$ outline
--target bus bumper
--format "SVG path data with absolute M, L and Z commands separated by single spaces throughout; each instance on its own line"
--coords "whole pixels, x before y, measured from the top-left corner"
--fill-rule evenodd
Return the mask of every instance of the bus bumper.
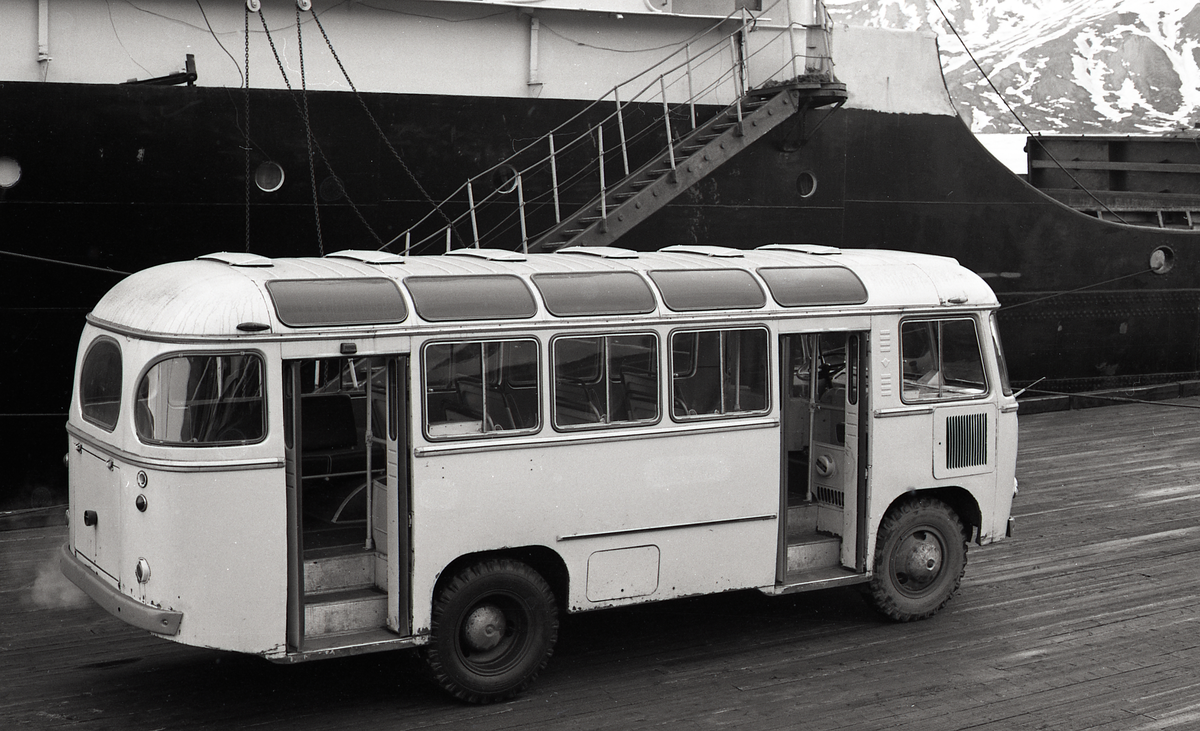
M 60 569 L 64 576 L 81 589 L 93 600 L 112 615 L 133 626 L 160 635 L 173 636 L 178 633 L 183 614 L 179 612 L 158 609 L 141 603 L 104 583 L 86 564 L 74 555 L 69 544 L 64 544 L 59 556 Z

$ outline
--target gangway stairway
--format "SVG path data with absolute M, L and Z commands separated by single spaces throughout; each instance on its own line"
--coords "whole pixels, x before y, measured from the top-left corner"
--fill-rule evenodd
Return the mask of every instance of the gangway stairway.
M 472 176 L 425 215 L 379 248 L 410 254 L 439 249 L 467 248 L 543 252 L 570 246 L 608 246 L 734 157 L 791 121 L 781 147 L 790 149 L 798 136 L 807 137 L 847 100 L 846 84 L 837 82 L 829 49 L 832 26 L 820 0 L 775 0 L 768 8 L 785 22 L 773 25 L 741 8 L 714 26 L 714 33 L 694 42 L 684 43 L 657 63 L 617 85 L 542 136 L 528 141 L 502 160 Z M 825 108 L 823 116 L 809 120 L 809 111 Z M 619 164 L 622 178 L 608 177 Z
M 529 245 L 529 251 L 552 251 L 565 246 L 604 246 L 609 245 L 719 167 L 789 119 L 811 108 L 831 105 L 838 108 L 846 99 L 846 85 L 834 82 L 793 82 L 751 91 L 718 114 L 664 150 L 657 156 L 550 229 Z

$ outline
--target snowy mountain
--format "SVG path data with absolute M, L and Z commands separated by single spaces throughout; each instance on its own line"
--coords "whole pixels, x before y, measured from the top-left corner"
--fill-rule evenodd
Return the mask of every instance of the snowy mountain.
M 1166 132 L 1200 124 L 1200 5 L 1176 0 L 862 0 L 825 0 L 830 17 L 837 23 L 936 32 L 946 81 L 959 112 L 976 133 L 1025 133 L 964 50 L 964 43 L 1006 101 L 1034 133 L 1146 134 Z

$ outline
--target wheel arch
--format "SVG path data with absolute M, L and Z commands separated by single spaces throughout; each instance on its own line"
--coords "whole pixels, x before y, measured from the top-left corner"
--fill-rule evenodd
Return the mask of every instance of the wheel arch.
M 518 561 L 529 566 L 545 580 L 553 593 L 560 612 L 567 613 L 567 599 L 569 588 L 569 572 L 563 559 L 555 550 L 542 545 L 529 545 L 463 554 L 452 561 L 442 570 L 434 584 L 432 597 L 437 597 L 447 582 L 468 566 L 493 559 L 509 559 Z
M 967 490 L 960 486 L 938 486 L 911 491 L 897 497 L 888 507 L 888 511 L 892 510 L 898 504 L 906 500 L 917 497 L 930 497 L 938 500 L 949 506 L 958 516 L 964 528 L 964 540 L 970 541 L 982 524 L 982 515 L 980 507 L 974 496 Z

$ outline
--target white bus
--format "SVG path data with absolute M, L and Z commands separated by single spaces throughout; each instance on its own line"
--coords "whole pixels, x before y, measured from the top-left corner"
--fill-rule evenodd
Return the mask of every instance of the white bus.
M 287 260 L 224 252 L 134 273 L 110 291 L 89 315 L 81 340 L 69 419 L 70 529 L 60 560 L 65 574 L 116 617 L 167 639 L 291 662 L 408 647 L 419 647 L 439 684 L 460 699 L 482 703 L 510 697 L 528 687 L 551 655 L 561 614 L 750 588 L 773 595 L 860 583 L 879 610 L 900 622 L 931 616 L 959 587 L 969 541 L 983 545 L 1009 535 L 1017 442 L 1016 411 L 993 318 L 998 302 L 984 282 L 949 258 L 782 243 L 747 251 L 714 246 L 672 246 L 650 254 L 599 246 L 528 255 L 479 248 L 411 258 L 366 250 Z

